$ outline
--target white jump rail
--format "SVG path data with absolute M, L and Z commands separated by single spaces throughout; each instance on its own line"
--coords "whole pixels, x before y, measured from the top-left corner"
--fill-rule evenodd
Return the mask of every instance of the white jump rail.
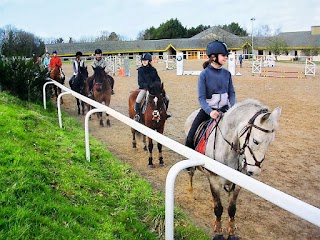
M 43 91 L 45 95 L 45 87 L 50 83 L 54 84 L 64 90 L 70 92 L 74 97 L 78 98 L 99 109 L 99 111 L 103 111 L 127 125 L 133 128 L 158 142 L 179 154 L 187 158 L 188 160 L 181 161 L 172 166 L 168 173 L 166 181 L 165 200 L 165 236 L 166 240 L 174 240 L 174 186 L 176 177 L 180 172 L 188 167 L 200 165 L 238 185 L 268 201 L 309 222 L 319 227 L 320 227 L 320 209 L 313 206 L 278 190 L 251 177 L 245 175 L 220 163 L 185 146 L 137 122 L 113 109 L 81 95 L 62 85 L 53 80 L 50 82 L 45 84 Z

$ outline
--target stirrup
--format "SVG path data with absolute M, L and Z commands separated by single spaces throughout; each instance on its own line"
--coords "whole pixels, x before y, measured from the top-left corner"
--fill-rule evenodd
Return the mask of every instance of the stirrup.
M 168 113 L 167 111 L 166 115 L 166 119 L 170 118 L 171 117 L 172 117 L 171 113 Z

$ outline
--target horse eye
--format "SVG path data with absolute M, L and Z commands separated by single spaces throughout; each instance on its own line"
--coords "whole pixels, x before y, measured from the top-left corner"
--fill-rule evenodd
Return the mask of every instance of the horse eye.
M 253 143 L 257 145 L 260 143 L 256 140 L 254 139 L 253 139 Z

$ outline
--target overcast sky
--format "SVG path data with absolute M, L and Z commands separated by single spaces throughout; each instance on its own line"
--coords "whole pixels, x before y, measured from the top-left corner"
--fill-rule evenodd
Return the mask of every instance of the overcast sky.
M 311 26 L 320 26 L 320 0 L 267 0 L 263 1 L 257 0 L 222 0 L 218 1 L 210 0 L 82 0 L 54 0 L 50 1 L 36 0 L 0 0 L 0 28 L 10 25 L 34 34 L 42 38 L 57 38 L 62 37 L 66 42 L 71 37 L 76 40 L 86 36 L 97 37 L 102 31 L 115 32 L 129 40 L 134 40 L 140 32 L 152 26 L 156 27 L 172 18 L 176 18 L 187 28 L 196 27 L 201 24 L 211 26 L 229 24 L 235 21 L 250 34 L 253 26 L 254 31 L 265 24 L 272 30 L 281 29 L 282 32 L 310 31 Z M 253 17 L 256 21 L 250 21 Z

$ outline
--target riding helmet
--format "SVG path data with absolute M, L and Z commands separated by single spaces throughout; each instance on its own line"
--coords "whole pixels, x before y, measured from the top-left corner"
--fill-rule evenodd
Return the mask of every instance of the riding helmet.
M 102 54 L 102 53 L 101 49 L 96 49 L 95 52 L 95 54 Z
M 229 55 L 229 52 L 226 44 L 223 42 L 216 40 L 212 42 L 210 42 L 207 46 L 206 53 L 209 58 L 213 53 L 216 56 L 218 56 L 218 54 Z
M 152 61 L 152 55 L 149 53 L 143 53 L 141 59 L 142 60 L 147 60 Z
M 57 51 L 55 50 L 51 53 L 53 54 L 57 54 Z
M 76 51 L 76 58 L 78 56 L 82 56 L 82 52 L 78 51 L 77 53 Z

